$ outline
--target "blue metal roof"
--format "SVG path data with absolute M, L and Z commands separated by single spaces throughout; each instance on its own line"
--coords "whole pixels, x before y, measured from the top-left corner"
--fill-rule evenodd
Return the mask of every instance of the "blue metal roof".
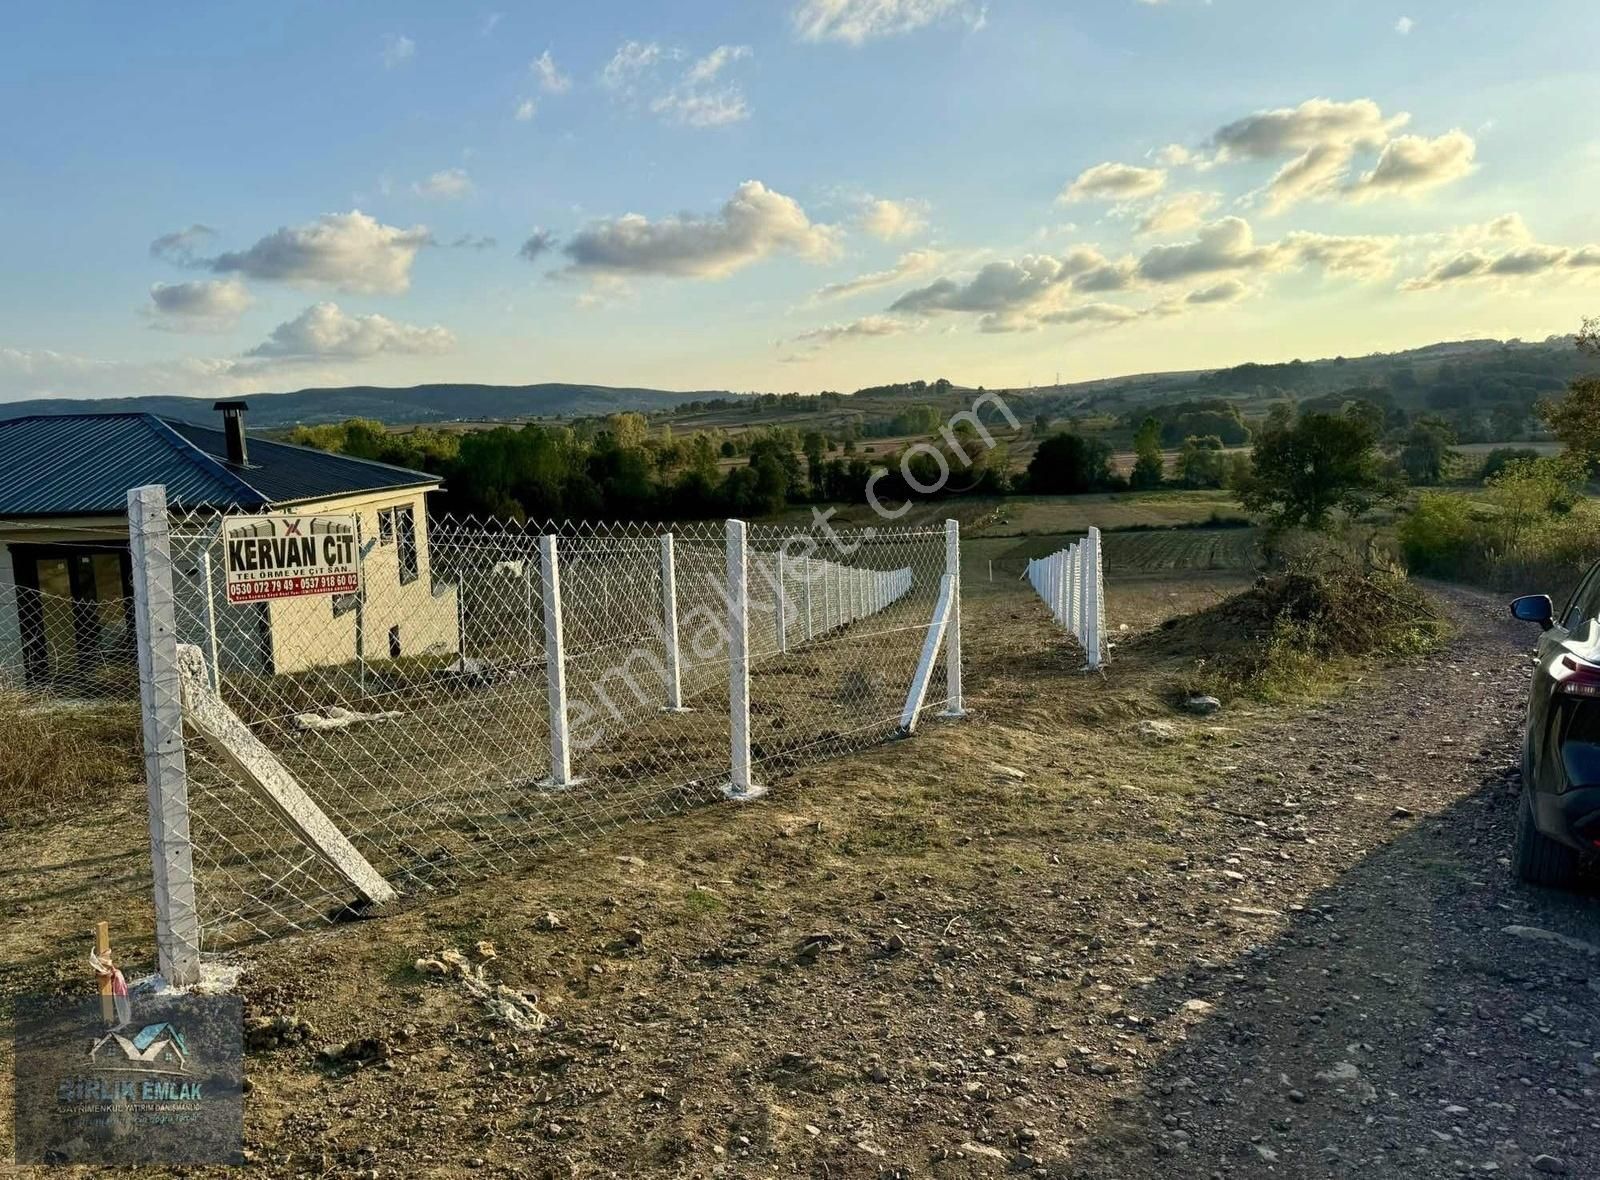
M 228 464 L 223 431 L 139 413 L 120 414 L 45 415 L 0 421 L 0 518 L 48 515 L 99 515 L 124 513 L 128 489 L 149 484 L 165 484 L 169 504 L 183 508 L 238 506 L 248 508 L 437 483 L 436 475 L 250 437 L 246 467 Z

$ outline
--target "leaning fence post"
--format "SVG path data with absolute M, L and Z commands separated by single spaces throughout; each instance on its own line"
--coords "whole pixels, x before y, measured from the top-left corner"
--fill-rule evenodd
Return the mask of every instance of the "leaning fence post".
M 158 973 L 173 986 L 190 986 L 200 982 L 200 928 L 195 896 L 180 681 L 177 658 L 177 629 L 165 487 L 153 485 L 129 490 L 127 497 L 150 837 L 156 923 Z
M 550 744 L 550 774 L 544 785 L 555 788 L 572 786 L 564 655 L 563 616 L 560 582 L 557 535 L 545 535 L 540 537 L 540 557 L 545 640 L 546 673 Z
M 941 715 L 947 717 L 961 717 L 965 715 L 961 674 L 961 629 L 960 528 L 959 521 L 949 518 L 945 523 L 946 555 L 946 574 L 952 577 L 952 597 L 945 641 L 946 657 L 947 703 Z
M 743 801 L 758 798 L 765 794 L 765 788 L 753 784 L 751 773 L 748 625 L 747 525 L 742 521 L 730 519 L 726 523 L 726 556 L 729 650 L 729 690 L 731 747 L 730 780 L 723 790 L 727 798 Z
M 680 653 L 676 590 L 674 535 L 666 532 L 660 539 L 660 572 L 662 591 L 662 604 L 667 676 L 667 712 L 686 712 L 682 700 Z

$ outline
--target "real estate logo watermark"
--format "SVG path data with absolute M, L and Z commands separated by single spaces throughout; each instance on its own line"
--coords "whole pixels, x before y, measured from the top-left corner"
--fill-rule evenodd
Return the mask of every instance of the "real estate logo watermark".
M 243 1082 L 242 1009 L 238 997 L 134 993 L 127 1008 L 107 1020 L 100 998 L 22 997 L 16 1004 L 14 1059 L 15 1158 L 18 1164 L 83 1164 L 242 1163 L 242 1104 Z

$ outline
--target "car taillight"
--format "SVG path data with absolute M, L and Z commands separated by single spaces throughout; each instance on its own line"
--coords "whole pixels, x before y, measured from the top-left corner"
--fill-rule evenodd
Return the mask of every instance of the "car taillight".
M 1576 658 L 1570 655 L 1562 655 L 1552 669 L 1556 691 L 1567 695 L 1600 698 L 1600 666 Z

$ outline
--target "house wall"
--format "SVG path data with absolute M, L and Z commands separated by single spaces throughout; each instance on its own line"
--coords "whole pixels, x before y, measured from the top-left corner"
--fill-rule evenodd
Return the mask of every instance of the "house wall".
M 14 687 L 22 682 L 24 669 L 14 569 L 9 545 L 0 541 L 0 687 Z
M 390 629 L 398 626 L 400 656 L 457 653 L 459 624 L 456 586 L 433 587 L 425 493 L 419 489 L 324 501 L 292 510 L 314 515 L 357 515 L 360 524 L 363 597 L 361 608 L 335 615 L 335 599 L 324 597 L 273 601 L 267 607 L 271 624 L 273 668 L 282 674 L 356 659 L 358 618 L 362 639 L 360 655 L 369 663 L 390 660 Z M 397 541 L 380 541 L 379 511 L 398 506 L 411 506 L 416 524 L 418 577 L 402 585 Z
M 456 587 L 433 588 L 425 488 L 321 500 L 278 510 L 298 514 L 356 515 L 360 520 L 364 596 L 361 608 L 335 613 L 334 597 L 318 596 L 236 606 L 226 603 L 221 548 L 205 521 L 174 528 L 172 543 L 174 595 L 180 641 L 200 646 L 209 659 L 214 648 L 225 677 L 230 668 L 285 673 L 353 662 L 360 656 L 370 662 L 390 660 L 389 629 L 398 626 L 401 656 L 457 653 L 459 624 Z M 0 529 L 0 683 L 22 679 L 24 665 L 9 543 L 66 543 L 89 539 L 127 541 L 126 519 L 43 521 L 22 530 Z M 417 531 L 417 579 L 401 585 L 397 544 L 379 541 L 378 512 L 401 504 L 412 507 Z M 211 599 L 208 611 L 205 589 L 209 566 Z M 364 641 L 357 650 L 358 617 Z

